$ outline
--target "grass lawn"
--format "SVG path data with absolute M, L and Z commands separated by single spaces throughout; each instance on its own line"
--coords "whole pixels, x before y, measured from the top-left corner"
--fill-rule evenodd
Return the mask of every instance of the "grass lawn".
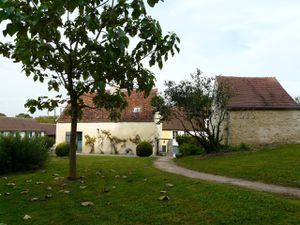
M 51 158 L 45 170 L 33 173 L 15 174 L 0 177 L 0 222 L 8 225 L 15 224 L 32 224 L 36 225 L 55 224 L 89 225 L 147 224 L 186 224 L 190 225 L 201 224 L 299 224 L 300 218 L 300 201 L 289 197 L 258 192 L 231 186 L 204 182 L 162 172 L 153 167 L 153 158 L 98 157 L 88 156 L 79 156 L 78 161 L 78 174 L 84 178 L 74 182 L 69 182 L 59 176 L 67 175 L 68 162 L 66 158 Z M 160 193 L 163 189 L 171 199 L 168 201 L 159 201 Z M 87 207 L 81 206 L 82 201 L 92 201 L 95 206 Z M 26 221 L 22 219 L 26 213 L 32 218 Z M 54 197 L 45 200 L 45 194 L 50 194 Z M 29 194 L 20 194 L 25 190 L 29 190 Z M 39 197 L 37 201 L 30 201 L 35 197 Z M 171 183 L 174 187 L 165 186 Z M 11 195 L 4 195 L 8 191 Z M 16 183 L 13 187 L 11 183 Z M 53 190 L 48 190 L 49 186 Z
M 296 187 L 300 188 L 300 145 L 287 145 L 283 146 L 278 146 L 272 149 L 263 149 L 256 151 L 235 153 L 219 156 L 204 156 L 206 157 L 191 156 L 175 160 L 177 164 L 194 170 L 232 177 L 242 178 L 250 180 L 261 181 L 281 185 Z

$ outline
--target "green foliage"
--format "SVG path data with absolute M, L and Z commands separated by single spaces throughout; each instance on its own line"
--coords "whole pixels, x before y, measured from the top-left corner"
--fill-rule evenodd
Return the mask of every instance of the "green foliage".
M 225 86 L 215 85 L 215 79 L 211 77 L 203 76 L 201 71 L 197 69 L 197 73 L 191 74 L 191 80 L 183 80 L 179 83 L 175 83 L 174 81 L 169 81 L 165 82 L 166 89 L 162 95 L 156 97 L 151 101 L 155 112 L 159 112 L 161 116 L 161 121 L 159 122 L 167 121 L 173 118 L 179 120 L 184 127 L 185 131 L 193 131 L 189 134 L 196 138 L 203 148 L 208 152 L 220 151 L 222 138 L 221 131 L 221 124 L 223 123 L 226 113 L 226 106 L 229 96 L 229 92 Z M 192 130 L 186 126 L 187 124 L 192 125 Z
M 250 146 L 242 142 L 241 142 L 239 146 L 239 148 L 242 152 L 243 151 L 251 150 Z
M 36 169 L 42 167 L 45 163 L 48 157 L 48 149 L 44 138 L 40 137 L 28 138 L 29 137 L 22 138 L 18 135 L 14 136 L 11 135 L 7 136 L 0 136 L 0 173 L 31 170 Z
M 143 141 L 139 143 L 136 148 L 136 152 L 137 156 L 142 157 L 147 157 L 152 155 L 153 153 L 153 148 L 152 144 L 146 141 Z
M 94 145 L 96 141 L 96 137 L 92 137 L 88 135 L 83 136 L 85 137 L 85 144 L 91 147 L 90 153 L 94 153 Z
M 3 113 L 0 113 L 0 116 L 5 117 L 7 116 Z
M 43 137 L 41 137 L 44 141 L 47 148 L 48 149 L 50 149 L 55 143 L 55 142 L 54 138 L 49 137 L 45 136 Z
M 198 143 L 197 139 L 195 137 L 188 135 L 179 135 L 176 137 L 176 141 L 178 144 L 180 146 L 185 143 L 188 143 L 197 145 Z
M 40 117 L 36 117 L 35 120 L 40 123 L 46 123 L 55 124 L 56 122 L 57 116 L 38 116 Z
M 246 151 L 251 150 L 251 147 L 248 145 L 242 142 L 241 141 L 240 145 L 236 146 L 227 145 L 223 145 L 221 148 L 221 151 L 226 152 L 231 152 Z
M 179 149 L 182 156 L 196 155 L 200 155 L 204 154 L 204 150 L 200 147 L 197 145 L 190 143 L 183 143 L 183 144 L 179 146 Z
M 70 145 L 68 143 L 64 142 L 59 144 L 58 144 L 55 149 L 55 152 L 58 157 L 62 157 L 70 155 L 69 154 Z
M 14 117 L 21 118 L 32 118 L 29 114 L 25 113 L 20 113 L 18 114 Z

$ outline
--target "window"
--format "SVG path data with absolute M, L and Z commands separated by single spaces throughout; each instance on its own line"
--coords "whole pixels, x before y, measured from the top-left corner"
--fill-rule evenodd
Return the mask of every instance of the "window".
M 141 109 L 141 107 L 134 107 L 133 109 L 133 113 L 140 113 Z
M 176 140 L 176 138 L 178 135 L 178 131 L 173 131 L 173 139 Z

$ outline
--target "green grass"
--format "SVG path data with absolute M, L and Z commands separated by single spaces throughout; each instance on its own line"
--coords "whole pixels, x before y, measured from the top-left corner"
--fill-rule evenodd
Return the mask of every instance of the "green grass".
M 267 148 L 256 151 L 234 153 L 217 156 L 207 156 L 203 157 L 195 156 L 184 157 L 176 160 L 176 164 L 195 170 L 214 174 L 223 175 L 257 181 L 263 181 L 263 182 L 300 188 L 300 145 L 286 145 L 284 146 L 278 146 L 271 149 Z
M 124 224 L 136 225 L 141 224 L 173 224 L 282 224 L 299 224 L 300 218 L 300 201 L 284 196 L 253 191 L 232 186 L 204 182 L 162 172 L 153 167 L 153 158 L 98 157 L 82 156 L 78 158 L 78 176 L 84 176 L 84 185 L 80 181 L 70 182 L 64 180 L 55 180 L 54 173 L 58 173 L 62 176 L 67 174 L 68 162 L 66 158 L 52 157 L 45 170 L 32 173 L 7 175 L 7 178 L 0 176 L 0 223 L 11 224 L 32 224 L 36 225 L 55 224 L 95 225 Z M 161 190 L 167 191 L 170 201 L 157 201 Z M 95 205 L 91 207 L 81 207 L 81 201 L 92 201 Z M 22 219 L 26 213 L 33 218 L 27 221 Z M 21 195 L 20 192 L 29 188 L 29 195 Z M 47 200 L 43 199 L 46 194 L 52 194 L 53 198 Z M 40 197 L 39 201 L 33 202 L 29 200 L 34 197 Z M 59 190 L 69 190 L 70 194 L 64 194 Z M 16 184 L 15 188 L 6 184 L 12 182 Z M 175 187 L 167 187 L 166 183 L 172 183 Z M 79 188 L 83 185 L 87 186 L 86 190 Z M 9 196 L 2 195 L 6 192 L 11 192 Z M 43 181 L 44 183 L 37 185 L 36 181 Z M 51 191 L 47 190 L 48 185 L 52 187 Z M 96 174 L 98 170 L 101 174 Z M 66 186 L 62 186 L 65 182 Z

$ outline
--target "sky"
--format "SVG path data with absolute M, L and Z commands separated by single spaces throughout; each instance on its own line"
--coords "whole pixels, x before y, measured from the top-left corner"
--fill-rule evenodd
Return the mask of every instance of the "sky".
M 147 11 L 151 16 L 159 21 L 165 34 L 169 31 L 176 33 L 181 38 L 180 52 L 166 62 L 163 69 L 151 68 L 157 79 L 157 87 L 162 91 L 164 80 L 170 80 L 178 81 L 188 78 L 190 73 L 194 73 L 198 67 L 208 76 L 222 75 L 232 76 L 276 77 L 281 84 L 292 97 L 300 95 L 300 0 L 294 0 L 215 0 L 165 0 Z M 32 78 L 27 78 L 21 71 L 21 66 L 6 59 L 0 58 L 0 111 L 11 117 L 28 110 L 23 107 L 28 98 L 35 98 L 42 95 L 55 95 L 48 92 L 47 86 L 37 82 L 33 82 Z M 47 112 L 38 112 L 34 116 L 47 114 Z M 56 113 L 61 111 L 57 108 Z

